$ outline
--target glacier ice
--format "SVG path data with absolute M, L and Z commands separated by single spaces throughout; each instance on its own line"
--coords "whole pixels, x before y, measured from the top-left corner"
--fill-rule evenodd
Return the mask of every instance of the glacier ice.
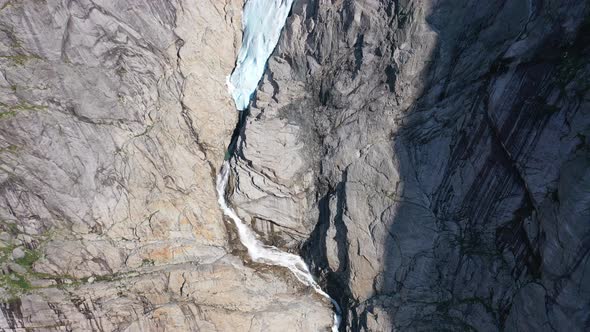
M 241 111 L 247 108 L 252 97 L 264 72 L 267 60 L 272 53 L 277 43 L 294 0 L 248 0 L 244 6 L 242 18 L 243 22 L 243 34 L 242 43 L 233 72 L 228 80 L 228 88 L 234 100 L 236 108 Z

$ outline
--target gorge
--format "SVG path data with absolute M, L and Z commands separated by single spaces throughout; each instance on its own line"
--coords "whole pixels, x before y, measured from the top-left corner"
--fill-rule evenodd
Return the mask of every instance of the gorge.
M 228 79 L 228 85 L 229 91 L 232 95 L 238 111 L 243 111 L 247 108 L 265 69 L 267 61 L 275 47 L 286 20 L 287 15 L 291 9 L 292 1 L 258 0 L 250 0 L 245 4 L 243 12 L 243 26 L 244 36 L 234 71 Z M 237 215 L 227 204 L 225 198 L 225 192 L 229 178 L 230 168 L 229 162 L 237 137 L 232 137 L 225 160 L 217 177 L 216 184 L 219 205 L 226 216 L 232 219 L 237 229 L 240 241 L 247 248 L 249 256 L 256 262 L 285 267 L 291 271 L 301 283 L 314 289 L 316 293 L 328 299 L 334 306 L 334 321 L 332 331 L 337 332 L 341 321 L 341 309 L 337 302 L 321 289 L 310 272 L 308 267 L 301 257 L 290 253 L 284 252 L 273 246 L 265 245 L 257 239 L 256 235 Z M 243 124 L 242 118 L 247 114 L 241 114 L 235 133 L 239 133 Z
M 0 0 L 0 330 L 14 331 L 329 331 L 341 319 L 338 331 L 584 331 L 590 329 L 590 147 L 590 3 L 580 0 L 481 1 L 471 0 L 179 0 L 163 1 L 141 0 Z

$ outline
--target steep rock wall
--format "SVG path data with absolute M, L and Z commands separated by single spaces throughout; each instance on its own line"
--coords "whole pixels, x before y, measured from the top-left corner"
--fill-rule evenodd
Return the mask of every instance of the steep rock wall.
M 216 201 L 215 176 L 238 116 L 224 84 L 227 75 L 231 72 L 240 43 L 242 1 L 63 1 L 0 1 L 0 238 L 1 254 L 0 329 L 36 331 L 122 331 L 272 331 L 329 329 L 332 309 L 320 298 L 307 293 L 285 271 L 259 268 L 244 264 L 242 248 L 235 244 L 229 223 L 225 223 Z
M 334 1 L 297 1 L 282 38 L 270 63 L 238 145 L 233 202 L 268 241 L 302 252 L 346 310 L 348 331 L 426 330 L 563 330 L 582 331 L 590 325 L 588 276 L 590 159 L 588 140 L 590 125 L 588 43 L 590 16 L 588 3 L 583 1 Z

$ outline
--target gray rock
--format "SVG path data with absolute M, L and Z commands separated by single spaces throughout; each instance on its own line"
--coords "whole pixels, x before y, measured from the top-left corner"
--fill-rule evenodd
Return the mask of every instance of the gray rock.
M 25 257 L 25 253 L 22 247 L 17 247 L 13 249 L 12 254 L 12 258 L 15 260 L 20 259 Z
M 8 263 L 9 270 L 18 274 L 23 275 L 27 273 L 28 272 L 27 269 L 15 263 Z
M 589 4 L 583 1 L 379 1 L 373 0 L 337 1 L 297 0 L 260 86 L 232 163 L 231 203 L 267 242 L 303 254 L 326 289 L 343 306 L 345 331 L 461 330 L 503 331 L 587 330 L 590 325 L 589 247 L 590 163 Z M 14 300 L 3 306 L 0 330 L 86 330 L 326 331 L 331 323 L 331 305 L 302 286 L 285 270 L 251 263 L 217 207 L 214 180 L 237 118 L 224 81 L 233 68 L 241 37 L 241 1 L 90 1 L 0 1 L 0 222 L 19 236 L 0 235 L 9 244 L 34 248 L 39 257 L 29 277 L 33 290 L 0 289 L 0 298 Z
M 562 330 L 583 331 L 590 326 L 587 275 L 590 233 L 588 192 L 590 105 L 588 26 L 590 9 L 587 2 L 451 1 L 403 1 L 393 2 L 364 0 L 352 2 L 297 1 L 259 90 L 236 152 L 233 201 L 245 219 L 275 224 L 275 242 L 302 251 L 319 275 L 324 275 L 328 290 L 344 305 L 348 331 L 422 330 L 479 330 L 483 331 Z
M 11 300 L 0 315 L 0 330 L 36 330 L 50 328 L 69 331 L 112 330 L 144 331 L 148 330 L 263 331 L 326 330 L 331 321 L 331 305 L 302 288 L 287 272 L 260 266 L 258 271 L 229 255 L 232 251 L 245 258 L 216 203 L 215 176 L 238 117 L 224 82 L 234 65 L 241 38 L 241 0 L 209 1 L 82 1 L 0 1 L 0 215 L 1 229 L 19 233 L 12 244 L 34 249 L 36 260 L 27 278 L 33 289 L 14 283 L 0 295 L 2 301 Z
M 57 283 L 55 280 L 51 279 L 37 279 L 31 281 L 31 286 L 37 288 L 45 288 L 57 285 Z
M 12 236 L 7 232 L 0 232 L 0 241 L 1 241 L 5 243 L 10 243 L 12 239 Z

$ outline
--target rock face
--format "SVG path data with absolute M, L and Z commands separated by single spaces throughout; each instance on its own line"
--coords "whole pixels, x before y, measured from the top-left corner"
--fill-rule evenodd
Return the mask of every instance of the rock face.
M 0 265 L 1 329 L 24 331 L 123 331 L 250 331 L 320 330 L 329 328 L 332 314 L 328 303 L 308 292 L 283 270 L 245 265 L 243 251 L 236 243 L 216 204 L 215 176 L 237 119 L 224 79 L 232 70 L 241 38 L 241 1 L 110 1 L 0 1 Z
M 302 252 L 325 282 L 329 291 L 345 308 L 346 331 L 426 330 L 531 331 L 581 331 L 590 328 L 590 281 L 588 272 L 590 241 L 590 79 L 590 4 L 584 1 L 386 1 L 368 0 L 331 2 L 311 0 L 296 2 L 278 47 L 263 80 L 242 135 L 234 165 L 235 180 L 232 200 L 242 215 L 271 242 Z
M 581 331 L 590 329 L 590 140 L 590 3 L 578 0 L 485 1 L 467 0 L 331 1 L 297 0 L 258 90 L 232 160 L 233 175 L 230 202 L 268 243 L 303 254 L 325 288 L 344 308 L 343 331 L 475 330 L 480 331 Z M 225 83 L 241 42 L 241 0 L 95 1 L 0 0 L 0 329 L 22 331 L 325 331 L 331 324 L 331 305 L 300 285 L 286 270 L 250 263 L 230 223 L 225 222 L 216 203 L 214 179 L 237 119 Z

